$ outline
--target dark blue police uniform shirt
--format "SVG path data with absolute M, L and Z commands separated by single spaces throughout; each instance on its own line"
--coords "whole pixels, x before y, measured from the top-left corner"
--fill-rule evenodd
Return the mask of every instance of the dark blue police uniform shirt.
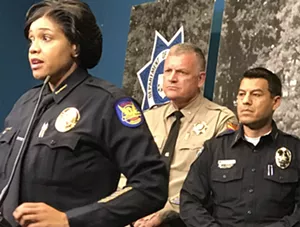
M 261 137 L 259 143 L 255 146 L 245 140 L 242 126 L 238 131 L 226 133 L 205 143 L 203 152 L 197 159 L 192 166 L 184 184 L 181 193 L 180 209 L 182 218 L 189 227 L 223 226 L 242 227 L 246 226 L 261 227 L 263 226 L 284 227 L 300 226 L 300 188 L 299 184 L 300 156 L 300 140 L 277 129 L 276 125 L 273 121 L 271 133 Z
M 43 93 L 41 105 L 23 157 L 6 200 L 3 207 L 4 215 L 13 223 L 12 213 L 18 204 L 25 202 L 43 202 L 61 211 L 66 212 L 71 226 L 122 226 L 159 209 L 163 207 L 167 197 L 168 177 L 166 168 L 160 157 L 159 152 L 145 122 L 138 105 L 118 88 L 101 79 L 90 76 L 85 70 L 78 68 L 52 93 L 47 85 Z M 39 86 L 29 91 L 18 100 L 5 122 L 5 128 L 0 137 L 0 186 L 4 186 L 11 171 L 14 160 L 24 137 L 25 132 L 34 108 L 36 104 L 41 87 Z M 126 188 L 113 194 L 117 187 L 121 171 L 129 180 Z M 50 101 L 45 105 L 42 101 L 50 97 Z

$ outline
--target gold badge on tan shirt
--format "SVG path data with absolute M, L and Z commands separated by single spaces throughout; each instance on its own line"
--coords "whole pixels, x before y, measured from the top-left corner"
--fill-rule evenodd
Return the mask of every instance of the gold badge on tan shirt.
M 207 130 L 207 124 L 204 122 L 200 122 L 202 123 L 198 123 L 194 124 L 193 131 L 196 135 L 199 135 L 203 133 Z
M 277 166 L 282 169 L 286 169 L 290 164 L 292 159 L 292 156 L 291 151 L 284 147 L 280 147 L 276 152 L 275 157 L 275 161 Z
M 74 107 L 70 107 L 65 109 L 64 109 L 57 118 L 55 124 L 55 128 L 60 132 L 66 132 L 70 130 L 75 127 L 75 126 L 80 119 L 80 115 L 79 111 L 75 108 Z

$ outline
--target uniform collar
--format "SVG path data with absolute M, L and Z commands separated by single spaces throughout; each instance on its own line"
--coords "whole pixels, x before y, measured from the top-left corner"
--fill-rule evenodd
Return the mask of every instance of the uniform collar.
M 200 93 L 196 98 L 185 107 L 181 109 L 180 110 L 184 116 L 188 121 L 191 121 L 196 113 L 197 113 L 199 108 L 200 108 L 202 103 L 204 99 L 202 95 Z M 179 110 L 173 106 L 175 105 L 173 105 L 171 101 L 166 111 L 165 117 L 166 119 L 170 116 L 176 111 Z
M 82 69 L 83 68 L 78 67 L 75 71 L 62 82 L 53 92 L 54 99 L 57 104 L 67 96 L 72 90 L 89 76 L 89 75 L 86 70 Z
M 240 123 L 239 128 L 235 133 L 235 137 L 232 143 L 231 142 L 231 147 L 232 147 L 236 144 L 241 140 L 245 140 L 244 135 L 243 125 L 241 124 Z M 279 131 L 275 122 L 274 121 L 273 119 L 272 122 L 272 130 L 270 134 L 269 134 L 261 137 L 268 137 L 272 139 L 274 142 L 277 139 Z

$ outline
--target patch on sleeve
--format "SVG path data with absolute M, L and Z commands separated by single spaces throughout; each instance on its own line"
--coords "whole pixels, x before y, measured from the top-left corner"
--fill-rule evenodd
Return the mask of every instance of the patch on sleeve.
M 118 118 L 123 125 L 129 127 L 133 127 L 131 128 L 137 127 L 143 123 L 144 119 L 143 115 L 139 107 L 135 104 L 131 98 L 124 98 L 119 100 L 118 100 L 115 105 L 115 110 L 117 114 Z
M 128 192 L 128 191 L 132 190 L 132 187 L 126 187 L 126 188 L 119 190 L 116 191 L 107 197 L 104 198 L 98 201 L 98 203 L 105 203 L 110 201 L 118 197 L 123 194 Z
M 231 130 L 234 131 L 238 130 L 239 125 L 238 127 L 238 125 L 231 122 L 227 123 L 227 130 Z

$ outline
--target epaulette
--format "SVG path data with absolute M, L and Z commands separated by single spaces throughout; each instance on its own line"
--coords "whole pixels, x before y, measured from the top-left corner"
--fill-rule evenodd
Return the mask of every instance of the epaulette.
M 217 134 L 217 138 L 227 135 L 229 135 L 234 133 L 237 131 L 230 129 L 228 129 L 226 130 L 218 135 Z
M 100 78 L 92 77 L 92 76 L 86 80 L 85 83 L 87 85 L 99 88 L 104 91 L 110 94 L 114 97 L 124 97 L 126 96 L 124 92 L 119 92 L 123 89 L 121 89 L 117 87 L 111 83 Z
M 228 108 L 224 106 L 220 105 L 209 100 L 208 100 L 209 102 L 207 106 L 208 109 L 215 110 L 223 111 L 224 110 L 228 110 Z
M 35 97 L 38 97 L 36 96 L 37 94 L 40 90 L 40 89 L 43 85 L 44 84 L 40 84 L 38 85 L 37 85 L 33 87 L 28 90 L 19 98 L 15 104 L 15 105 L 20 104 L 24 104 L 28 101 Z
M 295 139 L 300 140 L 300 138 L 296 135 L 287 133 L 280 130 L 281 133 L 285 136 L 291 137 Z
M 100 78 L 92 77 L 92 76 L 88 78 L 84 83 L 91 86 L 107 89 L 107 87 L 113 87 L 115 86 L 110 83 Z
M 226 108 L 224 108 L 224 107 L 216 105 L 210 105 L 212 104 L 208 105 L 207 104 L 207 109 L 212 110 L 216 110 L 221 111 Z
M 147 111 L 159 108 L 160 107 L 167 105 L 170 101 L 169 101 L 165 103 L 162 103 L 156 104 L 145 110 L 146 111 Z
M 39 84 L 35 86 L 34 85 L 31 89 L 39 88 L 43 86 L 43 83 Z

